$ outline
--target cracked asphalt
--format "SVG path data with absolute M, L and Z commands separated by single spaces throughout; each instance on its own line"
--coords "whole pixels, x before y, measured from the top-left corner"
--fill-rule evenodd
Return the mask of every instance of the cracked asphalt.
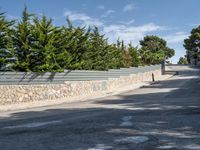
M 179 74 L 166 80 L 157 82 L 154 84 L 116 95 L 83 102 L 79 102 L 24 110 L 5 112 L 0 112 L 0 149 L 3 150 L 200 150 L 200 86 L 199 69 L 188 66 L 180 66 L 170 66 L 171 70 L 180 72 Z

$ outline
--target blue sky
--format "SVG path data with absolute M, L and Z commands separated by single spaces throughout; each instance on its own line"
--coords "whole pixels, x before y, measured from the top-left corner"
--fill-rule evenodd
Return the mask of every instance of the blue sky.
M 0 12 L 6 12 L 8 19 L 16 19 L 20 18 L 25 2 L 29 12 L 35 13 L 39 15 L 44 14 L 49 17 L 53 18 L 55 25 L 65 25 L 66 23 L 65 19 L 67 15 L 75 25 L 95 25 L 99 27 L 101 31 L 105 36 L 109 38 L 109 42 L 115 42 L 118 38 L 123 39 L 127 44 L 130 40 L 136 47 L 138 45 L 140 40 L 146 35 L 157 35 L 163 38 L 168 42 L 168 46 L 176 50 L 176 55 L 170 60 L 175 63 L 179 58 L 181 56 L 185 55 L 185 50 L 182 45 L 183 45 L 183 41 L 190 33 L 191 29 L 200 25 L 200 14 L 199 12 L 200 0 L 55 0 L 0 0 Z

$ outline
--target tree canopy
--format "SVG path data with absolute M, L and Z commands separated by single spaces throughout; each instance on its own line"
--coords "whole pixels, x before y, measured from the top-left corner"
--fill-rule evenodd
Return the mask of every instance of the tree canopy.
M 187 51 L 186 50 L 187 55 L 187 59 L 190 64 L 191 60 L 191 59 L 195 59 L 196 60 L 200 58 L 200 26 L 199 26 L 196 28 L 192 29 L 190 36 L 186 39 L 184 41 L 184 46 Z
M 188 64 L 187 58 L 183 57 L 180 57 L 178 63 L 179 64 Z
M 157 36 L 155 36 L 151 35 L 153 36 L 148 36 L 144 37 L 144 39 L 140 41 L 141 48 L 140 51 L 141 58 L 143 63 L 146 64 L 157 64 L 164 60 L 172 57 L 175 53 L 176 52 L 172 49 L 167 47 L 167 42 L 163 39 Z
M 65 26 L 55 26 L 52 19 L 43 15 L 39 17 L 36 15 L 28 12 L 26 6 L 25 7 L 22 13 L 22 18 L 17 21 L 8 21 L 5 17 L 4 13 L 0 13 L 0 68 L 2 68 L 2 64 L 6 65 L 8 62 L 6 58 L 16 58 L 13 67 L 11 68 L 17 71 L 52 72 L 60 72 L 66 69 L 104 70 L 121 68 L 122 67 L 136 67 L 142 65 L 158 64 L 165 58 L 171 58 L 174 54 L 174 50 L 167 47 L 166 45 L 166 41 L 156 36 L 146 36 L 140 43 L 142 48 L 134 47 L 130 42 L 127 46 L 123 40 L 117 40 L 116 43 L 109 43 L 107 38 L 100 32 L 98 27 L 74 26 L 67 17 Z M 1 54 L 3 50 L 5 54 Z
M 14 56 L 13 51 L 13 42 L 12 37 L 14 30 L 11 28 L 15 22 L 14 21 L 10 21 L 6 20 L 6 18 L 5 13 L 0 13 L 0 68 L 4 67 L 9 64 L 9 61 L 8 60 Z

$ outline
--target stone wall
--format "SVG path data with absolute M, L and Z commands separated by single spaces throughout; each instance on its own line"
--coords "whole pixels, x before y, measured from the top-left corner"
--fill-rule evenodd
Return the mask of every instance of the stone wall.
M 160 79 L 162 75 L 161 74 L 161 70 L 157 70 L 155 71 L 146 72 L 144 73 L 132 74 L 129 76 L 121 76 L 123 77 L 108 80 L 107 85 L 107 89 L 110 90 L 120 87 L 138 83 L 148 81 L 152 81 L 152 74 L 154 74 L 155 80 L 159 80 Z
M 156 71 L 151 71 L 143 73 L 133 74 L 132 74 L 128 76 L 122 76 L 119 78 L 115 78 L 106 80 L 94 81 L 96 80 L 90 81 L 67 81 L 66 80 L 64 84 L 54 84 L 32 85 L 0 85 L 0 105 L 19 104 L 17 103 L 29 102 L 38 101 L 53 100 L 67 98 L 84 95 L 84 96 L 88 95 L 88 96 L 93 94 L 95 93 L 99 93 L 103 91 L 111 91 L 117 88 L 129 85 L 136 84 L 140 82 L 148 81 L 152 81 L 152 72 L 154 75 L 156 80 L 159 80 L 161 77 L 161 70 L 154 70 Z

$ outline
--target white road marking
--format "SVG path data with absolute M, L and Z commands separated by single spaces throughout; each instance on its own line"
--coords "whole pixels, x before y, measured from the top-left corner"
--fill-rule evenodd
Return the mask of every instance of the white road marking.
M 136 143 L 134 144 L 142 143 L 148 140 L 149 138 L 145 136 L 133 136 L 129 137 L 119 139 L 116 139 L 115 142 L 120 143 Z
M 95 148 L 90 148 L 87 150 L 108 150 L 114 148 L 111 146 L 102 146 L 104 145 L 100 146 L 102 145 L 98 146 Z
M 129 121 L 132 119 L 132 116 L 126 116 L 122 118 L 123 122 L 119 125 L 122 126 L 132 126 L 132 122 Z
M 3 128 L 9 129 L 24 128 L 32 128 L 44 126 L 52 124 L 54 124 L 62 122 L 61 120 L 57 120 L 55 121 L 41 122 L 36 122 L 24 124 L 13 126 L 9 126 Z
M 163 146 L 160 146 L 156 148 L 163 149 L 169 149 L 173 148 L 173 146 L 167 145 Z

